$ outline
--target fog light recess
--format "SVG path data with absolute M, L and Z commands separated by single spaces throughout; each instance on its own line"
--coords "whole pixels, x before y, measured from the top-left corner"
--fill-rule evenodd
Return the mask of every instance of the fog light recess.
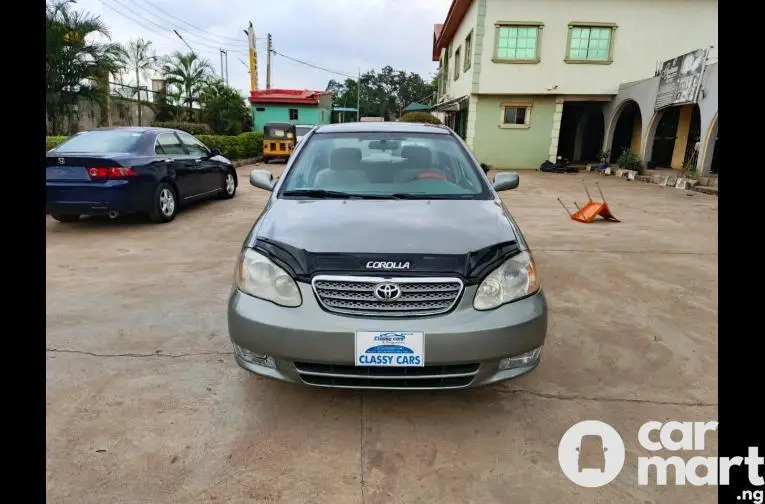
M 510 369 L 529 366 L 538 360 L 542 349 L 542 347 L 540 346 L 528 352 L 515 356 L 502 359 L 499 364 L 499 369 L 501 370 Z
M 271 368 L 276 368 L 275 360 L 267 354 L 263 354 L 254 352 L 236 345 L 234 345 L 235 352 L 238 357 L 248 363 Z

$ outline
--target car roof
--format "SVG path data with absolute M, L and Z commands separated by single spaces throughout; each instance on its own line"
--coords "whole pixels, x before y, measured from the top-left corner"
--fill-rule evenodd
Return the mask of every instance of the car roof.
M 84 133 L 96 131 L 126 131 L 138 133 L 155 133 L 166 132 L 183 131 L 175 129 L 159 127 L 149 127 L 128 126 L 124 127 L 107 127 L 95 128 L 86 130 L 79 133 Z
M 319 126 L 313 134 L 334 133 L 369 133 L 378 132 L 409 133 L 424 133 L 449 134 L 450 130 L 446 126 L 423 123 L 395 122 L 349 122 L 324 125 Z

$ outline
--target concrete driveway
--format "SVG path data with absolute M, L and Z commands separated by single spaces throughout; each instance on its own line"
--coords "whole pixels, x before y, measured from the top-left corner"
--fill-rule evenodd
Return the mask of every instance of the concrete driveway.
M 267 194 L 246 184 L 250 167 L 242 167 L 239 193 L 234 200 L 202 203 L 179 214 L 171 225 L 152 225 L 138 219 L 96 220 L 67 225 L 47 220 L 47 490 L 49 503 L 374 503 L 639 502 L 716 502 L 716 487 L 637 486 L 637 457 L 650 455 L 637 442 L 638 426 L 649 420 L 709 421 L 717 419 L 717 198 L 673 189 L 588 175 L 588 181 L 599 180 L 620 223 L 581 224 L 570 221 L 556 200 L 583 200 L 582 175 L 522 173 L 520 187 L 503 195 L 532 247 L 545 287 L 551 314 L 548 338 L 540 368 L 524 378 L 480 390 L 436 393 L 354 392 L 304 388 L 254 377 L 235 365 L 227 335 L 225 305 L 240 244 L 263 205 Z M 558 442 L 568 427 L 585 418 L 605 421 L 621 432 L 627 451 L 625 467 L 615 481 L 598 489 L 579 488 L 563 476 L 558 463 Z M 707 451 L 683 455 L 716 455 L 716 435 L 710 435 Z

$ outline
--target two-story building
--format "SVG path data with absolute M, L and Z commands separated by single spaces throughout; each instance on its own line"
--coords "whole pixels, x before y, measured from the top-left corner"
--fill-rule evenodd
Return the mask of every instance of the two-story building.
M 613 135 L 607 135 L 616 115 L 625 111 L 609 105 L 627 83 L 653 77 L 662 61 L 699 49 L 708 49 L 710 57 L 717 56 L 717 0 L 453 0 L 445 20 L 434 28 L 432 58 L 439 63 L 438 101 L 433 110 L 442 114 L 446 123 L 462 136 L 481 161 L 499 168 L 536 168 L 545 160 L 555 161 L 559 155 L 576 162 L 597 160 L 603 150 L 609 150 Z M 640 155 L 647 152 L 648 133 L 654 134 L 657 121 L 652 107 L 643 107 L 628 126 L 644 134 L 631 136 L 632 148 Z

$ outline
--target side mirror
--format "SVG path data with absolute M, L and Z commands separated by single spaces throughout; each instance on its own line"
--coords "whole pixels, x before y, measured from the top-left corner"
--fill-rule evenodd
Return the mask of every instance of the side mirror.
M 221 155 L 221 152 L 219 148 L 215 147 L 213 147 L 210 151 L 210 157 L 213 157 Z
M 493 186 L 496 192 L 514 189 L 518 187 L 519 183 L 519 177 L 517 173 L 513 172 L 500 172 L 495 175 L 493 182 Z
M 272 191 L 275 185 L 276 181 L 273 176 L 271 172 L 267 170 L 253 170 L 250 174 L 250 184 L 255 187 L 263 189 L 268 191 Z

